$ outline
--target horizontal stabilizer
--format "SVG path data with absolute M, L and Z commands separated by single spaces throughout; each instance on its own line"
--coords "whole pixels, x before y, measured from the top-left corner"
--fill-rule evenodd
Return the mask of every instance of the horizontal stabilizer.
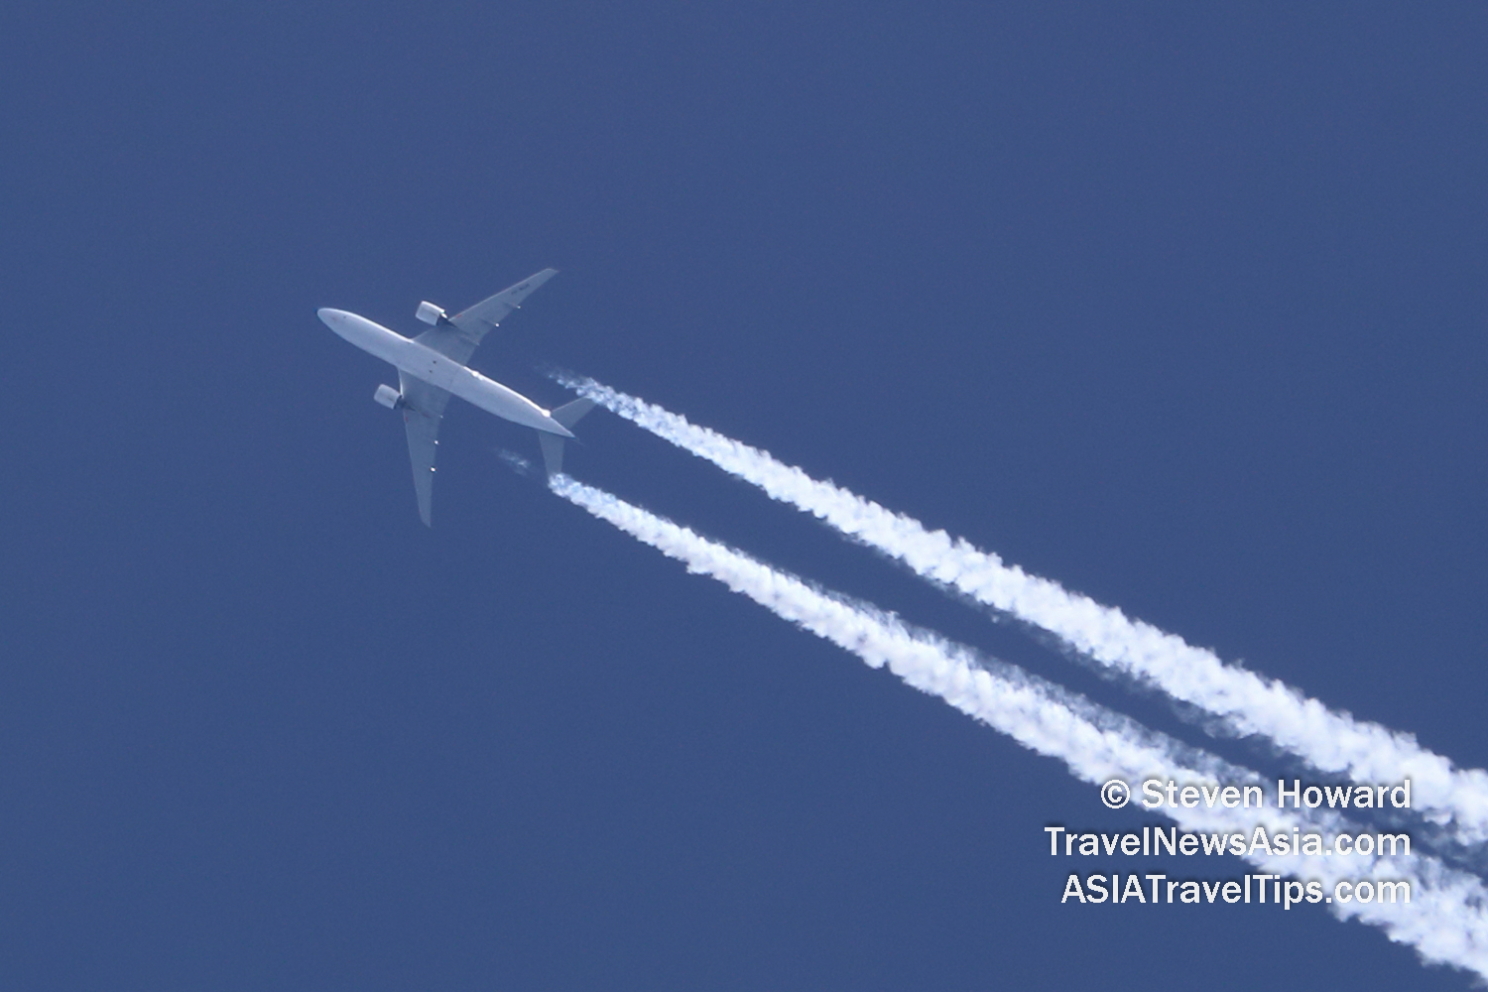
M 542 431 L 538 431 L 538 437 L 546 473 L 550 477 L 560 474 L 562 470 L 562 464 L 564 449 L 564 439 L 558 435 Z
M 561 473 L 565 439 L 559 435 L 545 431 L 539 431 L 538 435 L 546 473 L 550 477 Z M 595 402 L 587 398 L 579 398 L 549 411 L 551 418 L 569 430 L 595 406 Z
M 570 429 L 595 406 L 595 401 L 587 398 L 578 398 L 551 411 L 550 416 L 564 427 Z

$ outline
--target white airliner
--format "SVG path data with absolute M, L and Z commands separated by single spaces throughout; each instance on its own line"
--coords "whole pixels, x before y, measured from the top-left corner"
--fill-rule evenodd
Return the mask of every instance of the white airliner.
M 389 408 L 403 412 L 420 516 L 431 527 L 432 486 L 439 425 L 450 395 L 457 396 L 488 412 L 537 431 L 548 474 L 560 472 L 564 439 L 573 437 L 570 427 L 594 406 L 592 400 L 578 399 L 550 411 L 465 365 L 485 334 L 499 324 L 524 298 L 557 273 L 550 267 L 451 317 L 433 303 L 421 302 L 415 315 L 431 328 L 409 339 L 359 315 L 326 307 L 317 312 L 321 320 L 341 337 L 398 368 L 400 386 L 379 385 L 373 399 Z

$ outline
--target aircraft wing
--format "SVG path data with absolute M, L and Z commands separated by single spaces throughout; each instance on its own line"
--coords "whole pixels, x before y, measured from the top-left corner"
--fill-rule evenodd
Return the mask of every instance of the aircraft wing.
M 557 273 L 555 269 L 547 268 L 449 318 L 440 320 L 438 325 L 419 335 L 415 340 L 462 364 L 466 364 L 482 338 L 513 310 L 519 308 L 523 299 Z
M 400 387 L 404 401 L 401 410 L 405 423 L 413 476 L 420 516 L 426 526 L 431 526 L 431 507 L 438 431 L 445 408 L 452 394 L 399 370 Z

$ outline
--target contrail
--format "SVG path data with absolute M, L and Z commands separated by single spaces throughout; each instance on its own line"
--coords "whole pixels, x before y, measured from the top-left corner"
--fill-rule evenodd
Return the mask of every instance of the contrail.
M 776 460 L 769 453 L 691 423 L 684 417 L 584 377 L 559 372 L 557 381 L 668 441 L 763 489 L 770 497 L 809 512 L 845 534 L 904 563 L 918 575 L 1045 630 L 1081 654 L 1218 716 L 1232 733 L 1261 735 L 1319 770 L 1373 785 L 1412 780 L 1414 808 L 1462 843 L 1475 844 L 1488 840 L 1488 771 L 1456 768 L 1448 758 L 1421 747 L 1413 736 L 1335 711 L 1287 684 L 1223 662 L 1214 653 L 1040 577 L 1027 572 L 940 530 L 931 531 L 919 522 Z
M 1008 665 L 991 671 L 972 650 L 905 624 L 896 617 L 831 594 L 598 489 L 557 474 L 548 483 L 555 493 L 687 566 L 690 572 L 710 576 L 800 627 L 859 656 L 872 668 L 886 667 L 913 688 L 935 695 L 1035 752 L 1062 760 L 1076 777 L 1095 784 L 1116 777 L 1132 782 L 1154 777 L 1179 781 L 1212 781 L 1211 772 L 1225 766 L 1214 758 L 1186 764 L 1174 757 L 1181 746 L 1124 718 L 1103 719 L 1101 708 L 1081 697 L 1051 692 L 1049 685 Z M 1254 853 L 1245 859 L 1267 871 L 1286 876 L 1306 875 L 1321 881 L 1329 892 L 1338 880 L 1410 881 L 1413 896 L 1409 905 L 1332 901 L 1329 907 L 1336 916 L 1380 926 L 1392 941 L 1413 945 L 1425 962 L 1448 964 L 1488 976 L 1488 895 L 1479 880 L 1424 856 L 1363 858 L 1285 857 Z M 1200 807 L 1162 810 L 1186 830 L 1223 829 L 1249 831 L 1256 823 L 1238 823 L 1239 811 Z M 1285 810 L 1245 811 L 1272 830 L 1315 829 L 1315 824 Z

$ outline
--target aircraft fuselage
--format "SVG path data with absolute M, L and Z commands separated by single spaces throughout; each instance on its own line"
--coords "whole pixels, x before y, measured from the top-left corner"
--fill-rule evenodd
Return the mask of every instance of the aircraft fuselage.
M 336 333 L 365 351 L 392 364 L 401 371 L 460 398 L 485 411 L 518 424 L 563 437 L 574 437 L 570 431 L 551 417 L 549 412 L 515 391 L 415 341 L 356 314 L 331 308 L 323 308 L 318 311 L 319 318 Z

